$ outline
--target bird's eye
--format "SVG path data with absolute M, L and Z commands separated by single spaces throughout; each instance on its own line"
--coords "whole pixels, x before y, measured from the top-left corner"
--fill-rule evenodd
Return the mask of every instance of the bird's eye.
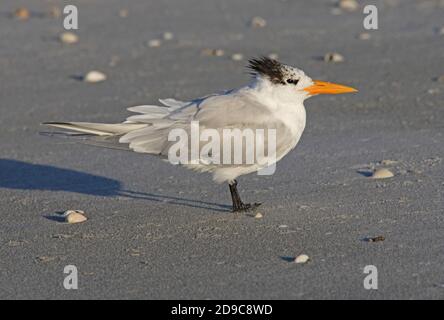
M 287 82 L 288 84 L 292 84 L 297 85 L 299 81 L 298 79 L 288 79 Z

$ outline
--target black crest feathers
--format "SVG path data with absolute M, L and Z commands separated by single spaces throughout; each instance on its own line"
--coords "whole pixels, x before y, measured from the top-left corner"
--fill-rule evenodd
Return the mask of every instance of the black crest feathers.
M 251 74 L 256 75 L 266 76 L 272 82 L 276 84 L 285 84 L 284 80 L 283 67 L 281 63 L 276 60 L 266 57 L 259 58 L 254 58 L 249 60 L 248 68 L 252 71 Z

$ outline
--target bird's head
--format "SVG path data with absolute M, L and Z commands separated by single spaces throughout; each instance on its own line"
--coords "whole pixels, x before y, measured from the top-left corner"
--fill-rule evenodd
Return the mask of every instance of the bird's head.
M 279 62 L 273 59 L 265 57 L 249 60 L 248 68 L 251 70 L 251 74 L 257 79 L 266 83 L 271 87 L 273 91 L 281 97 L 288 99 L 300 100 L 304 100 L 312 96 L 320 94 L 337 94 L 357 92 L 356 89 L 346 86 L 318 80 L 313 80 L 305 74 L 302 70 Z

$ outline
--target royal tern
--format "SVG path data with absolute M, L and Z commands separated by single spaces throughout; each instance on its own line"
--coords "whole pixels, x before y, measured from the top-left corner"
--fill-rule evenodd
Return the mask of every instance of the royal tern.
M 249 84 L 241 88 L 210 95 L 187 102 L 171 99 L 159 100 L 162 106 L 148 105 L 132 107 L 127 110 L 139 114 L 128 117 L 123 123 L 112 124 L 81 122 L 48 122 L 43 124 L 81 133 L 93 143 L 103 146 L 123 145 L 135 152 L 157 155 L 165 159 L 170 159 L 172 148 L 193 152 L 188 137 L 177 145 L 177 140 L 172 141 L 169 137 L 174 130 L 192 135 L 192 124 L 197 123 L 200 130 L 211 130 L 213 140 L 215 134 L 223 135 L 226 129 L 251 129 L 256 135 L 260 130 L 275 131 L 275 142 L 274 151 L 254 158 L 253 162 L 246 162 L 246 155 L 250 152 L 248 144 L 242 145 L 242 161 L 207 161 L 221 158 L 224 151 L 232 151 L 232 147 L 211 147 L 206 158 L 182 164 L 186 167 L 201 172 L 209 172 L 213 174 L 213 180 L 219 183 L 228 182 L 231 194 L 234 211 L 245 211 L 255 209 L 261 203 L 247 204 L 242 201 L 237 190 L 237 178 L 242 175 L 258 171 L 275 164 L 297 145 L 304 130 L 306 122 L 306 114 L 303 102 L 309 97 L 320 94 L 336 94 L 356 92 L 354 88 L 328 82 L 313 80 L 301 70 L 266 57 L 250 60 L 248 67 L 253 78 Z M 252 140 L 255 147 L 269 152 L 270 135 L 265 138 Z M 198 153 L 204 149 L 204 144 L 201 139 L 198 148 Z M 231 156 L 227 160 L 234 160 Z

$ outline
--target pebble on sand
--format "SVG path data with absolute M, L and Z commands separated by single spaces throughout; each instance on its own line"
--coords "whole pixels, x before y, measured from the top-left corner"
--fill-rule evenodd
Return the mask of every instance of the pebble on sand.
M 306 263 L 310 260 L 309 256 L 305 254 L 300 254 L 302 255 L 297 256 L 294 261 L 294 262 L 298 264 L 302 264 Z
M 239 61 L 243 60 L 244 57 L 243 56 L 241 53 L 236 53 L 232 55 L 231 58 L 231 59 L 235 61 Z
M 338 4 L 338 7 L 344 10 L 349 11 L 356 11 L 359 7 L 359 5 L 357 1 L 355 0 L 340 0 Z
M 23 7 L 19 7 L 21 8 L 16 9 L 14 13 L 14 17 L 17 19 L 22 20 L 26 20 L 30 18 L 30 12 L 27 8 Z
M 220 57 L 224 55 L 225 54 L 224 50 L 220 49 L 214 49 L 206 48 L 201 51 L 201 55 L 206 56 L 215 56 Z
M 158 47 L 160 47 L 162 43 L 161 40 L 157 39 L 152 39 L 154 40 L 150 40 L 148 43 L 148 46 L 153 48 Z
M 68 210 L 64 212 L 63 216 L 66 223 L 72 224 L 84 222 L 88 219 L 84 216 L 84 212 L 80 210 Z
M 267 21 L 263 18 L 259 16 L 255 16 L 257 17 L 252 18 L 250 25 L 254 28 L 262 28 L 266 26 L 267 25 Z
M 169 41 L 173 39 L 174 37 L 173 33 L 171 32 L 164 32 L 163 35 L 162 34 L 164 40 Z
M 107 77 L 106 76 L 105 74 L 99 71 L 94 70 L 89 72 L 84 76 L 83 80 L 86 82 L 91 83 L 95 83 L 103 81 L 105 81 Z
M 389 170 L 385 168 L 379 168 L 381 169 L 376 169 L 371 176 L 371 178 L 376 179 L 382 179 L 394 177 L 394 174 Z
M 334 52 L 330 53 L 326 53 L 324 56 L 324 61 L 327 62 L 339 63 L 344 61 L 345 60 L 343 56 L 341 54 Z
M 77 43 L 79 39 L 79 37 L 75 34 L 71 32 L 63 32 L 59 37 L 59 38 L 62 43 L 71 44 Z

